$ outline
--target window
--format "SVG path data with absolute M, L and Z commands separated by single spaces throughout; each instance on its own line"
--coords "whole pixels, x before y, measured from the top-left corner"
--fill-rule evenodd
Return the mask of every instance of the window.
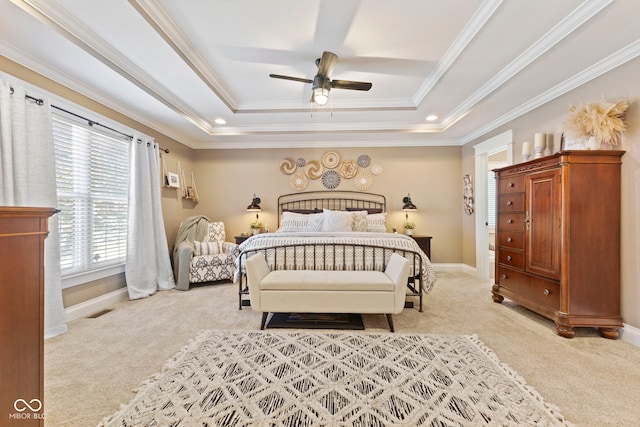
M 58 199 L 58 207 L 61 211 L 58 215 L 60 243 L 60 257 L 61 271 L 63 278 L 123 264 L 126 256 L 127 237 L 129 138 L 106 133 L 74 118 L 66 117 L 61 113 L 53 113 L 53 123 Z
M 487 217 L 487 226 L 490 228 L 495 228 L 496 224 L 496 185 L 495 173 L 492 171 L 488 171 L 487 188 L 487 208 L 488 212 Z

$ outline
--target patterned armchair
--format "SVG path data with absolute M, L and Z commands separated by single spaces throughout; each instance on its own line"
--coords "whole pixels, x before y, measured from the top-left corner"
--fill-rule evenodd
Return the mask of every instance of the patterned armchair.
M 200 230 L 196 229 L 177 246 L 177 253 L 174 253 L 174 265 L 176 272 L 176 287 L 180 290 L 188 290 L 191 283 L 198 283 L 222 280 L 233 280 L 235 265 L 235 260 L 239 254 L 238 245 L 234 243 L 226 241 L 224 222 L 207 222 L 199 226 Z M 178 234 L 182 232 L 183 224 Z

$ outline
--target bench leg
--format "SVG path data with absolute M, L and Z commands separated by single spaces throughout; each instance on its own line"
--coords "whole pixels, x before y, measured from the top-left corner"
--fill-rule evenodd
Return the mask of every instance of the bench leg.
M 392 316 L 391 314 L 386 314 L 387 319 L 388 321 L 390 332 L 395 332 L 394 330 L 394 326 Z
M 262 315 L 262 319 L 260 329 L 263 330 L 265 329 L 267 317 L 268 316 L 268 312 L 263 312 Z

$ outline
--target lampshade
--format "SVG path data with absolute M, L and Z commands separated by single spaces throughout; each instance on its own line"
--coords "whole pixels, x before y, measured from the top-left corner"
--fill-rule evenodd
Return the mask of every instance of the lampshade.
M 322 106 L 327 104 L 326 103 L 328 102 L 329 90 L 321 87 L 320 87 L 313 90 L 314 102 L 318 105 Z
M 254 211 L 258 212 L 261 211 L 261 208 L 259 204 L 261 203 L 261 199 L 254 194 L 253 197 L 251 204 L 247 207 L 247 211 Z
M 312 99 L 317 105 L 321 106 L 325 105 L 328 101 L 329 94 L 330 88 L 330 80 L 321 75 L 316 75 L 313 81 L 312 88 Z
M 413 211 L 417 210 L 417 208 L 413 203 L 411 199 L 410 194 L 409 194 L 403 198 L 403 203 L 402 210 L 406 212 L 409 211 Z

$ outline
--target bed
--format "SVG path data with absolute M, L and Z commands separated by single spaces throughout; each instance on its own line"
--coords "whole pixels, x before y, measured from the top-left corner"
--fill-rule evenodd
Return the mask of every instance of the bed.
M 310 191 L 283 195 L 278 198 L 278 228 L 276 232 L 253 235 L 239 246 L 240 254 L 236 260 L 236 273 L 235 280 L 238 284 L 239 298 L 239 308 L 249 305 L 248 296 L 248 285 L 244 271 L 244 264 L 247 258 L 258 252 L 264 253 L 271 270 L 287 269 L 308 270 L 372 270 L 383 271 L 392 253 L 398 253 L 410 261 L 411 268 L 407 294 L 419 298 L 418 310 L 422 311 L 422 296 L 430 292 L 436 280 L 435 272 L 428 257 L 410 236 L 387 232 L 386 217 L 386 197 L 378 194 L 352 191 Z

